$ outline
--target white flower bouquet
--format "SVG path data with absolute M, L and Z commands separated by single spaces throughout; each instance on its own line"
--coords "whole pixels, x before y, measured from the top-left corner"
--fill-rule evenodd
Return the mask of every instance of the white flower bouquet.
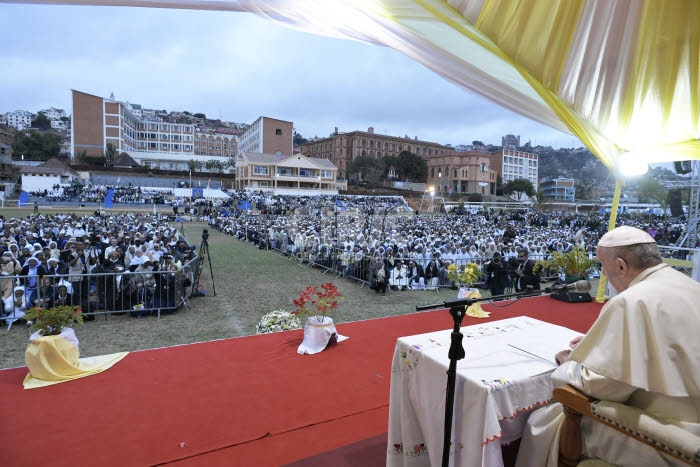
M 260 321 L 256 326 L 256 334 L 262 334 L 302 328 L 301 320 L 296 312 L 290 312 L 283 310 L 276 310 L 266 314 L 261 317 Z

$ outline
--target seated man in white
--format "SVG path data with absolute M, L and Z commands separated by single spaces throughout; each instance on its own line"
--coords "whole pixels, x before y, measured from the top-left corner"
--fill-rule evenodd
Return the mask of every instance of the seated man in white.
M 643 410 L 655 417 L 678 426 L 696 435 L 700 435 L 700 340 L 697 335 L 700 324 L 700 284 L 662 263 L 655 240 L 645 232 L 631 227 L 620 227 L 605 234 L 598 244 L 597 255 L 606 276 L 618 294 L 608 301 L 586 336 L 571 343 L 572 350 L 565 350 L 556 355 L 561 366 L 553 373 L 554 386 L 571 384 L 596 399 L 620 402 Z M 606 426 L 583 417 L 580 422 L 584 457 L 601 459 L 618 466 L 654 466 L 675 465 L 680 462 L 667 457 L 655 450 Z M 559 437 L 563 417 L 561 404 L 556 403 L 533 412 L 529 417 L 518 455 L 516 467 L 557 465 Z
M 394 288 L 397 290 L 401 290 L 408 289 L 409 281 L 407 275 L 408 271 L 402 260 L 396 260 L 394 269 L 391 272 L 389 280 L 389 286 Z

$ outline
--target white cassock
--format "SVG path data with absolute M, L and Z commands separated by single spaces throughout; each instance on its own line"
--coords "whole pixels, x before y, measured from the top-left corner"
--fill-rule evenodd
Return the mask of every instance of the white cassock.
M 696 334 L 700 326 L 700 284 L 664 264 L 647 269 L 631 282 L 630 286 L 608 302 L 586 336 L 570 355 L 571 361 L 559 367 L 552 375 L 554 387 L 569 383 L 597 399 L 621 402 L 641 409 L 652 415 L 679 426 L 700 437 L 700 341 Z M 661 454 L 656 450 L 601 424 L 582 417 L 581 422 L 584 456 L 600 458 L 611 464 L 623 466 L 648 466 L 685 465 Z M 531 413 L 522 439 L 516 467 L 557 466 L 559 434 L 563 418 L 561 403 L 556 403 Z

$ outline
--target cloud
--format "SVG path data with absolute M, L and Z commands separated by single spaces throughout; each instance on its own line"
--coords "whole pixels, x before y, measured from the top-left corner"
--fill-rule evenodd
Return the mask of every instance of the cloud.
M 35 111 L 53 106 L 71 110 L 70 88 L 106 97 L 113 92 L 117 99 L 140 104 L 147 108 L 201 112 L 210 117 L 249 123 L 262 115 L 294 122 L 295 127 L 303 136 L 328 136 L 336 126 L 342 131 L 367 130 L 371 125 L 377 132 L 455 145 L 478 140 L 498 145 L 504 133 L 520 134 L 524 141 L 558 145 L 573 138 L 501 108 L 441 78 L 423 66 L 394 50 L 353 41 L 322 37 L 291 30 L 250 14 L 200 11 L 110 7 L 91 7 L 0 4 L 0 14 L 6 26 L 4 37 L 21 38 L 0 51 L 0 88 L 0 112 L 18 109 Z

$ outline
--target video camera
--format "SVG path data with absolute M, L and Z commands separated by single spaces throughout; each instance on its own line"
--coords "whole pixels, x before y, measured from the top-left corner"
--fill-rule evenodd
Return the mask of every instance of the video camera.
M 204 228 L 202 234 L 202 240 L 206 242 L 207 241 L 209 237 L 209 233 L 207 228 Z

